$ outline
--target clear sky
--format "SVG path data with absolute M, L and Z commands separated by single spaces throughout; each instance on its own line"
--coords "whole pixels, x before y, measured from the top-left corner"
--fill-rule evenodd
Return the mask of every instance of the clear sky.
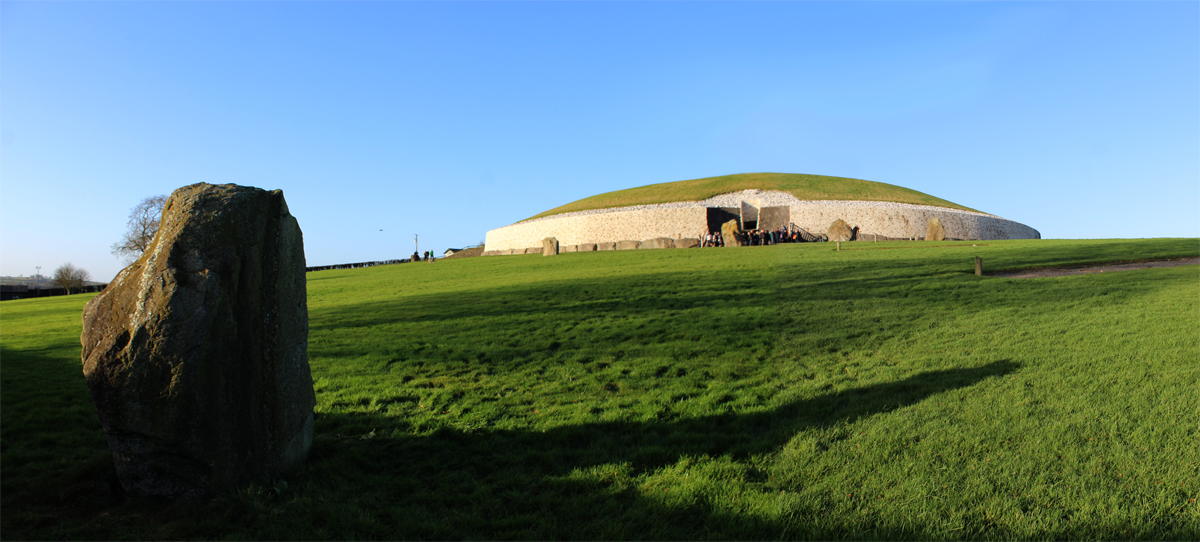
M 139 200 L 197 182 L 240 184 L 282 190 L 304 233 L 309 266 L 403 257 L 412 253 L 415 233 L 423 251 L 476 244 L 491 230 L 585 196 L 639 185 L 745 172 L 786 172 L 852 177 L 904 186 L 1030 225 L 1049 238 L 1200 236 L 1200 2 L 959 3 L 839 2 L 758 3 L 4 2 L 0 2 L 0 275 L 46 274 L 68 260 L 106 281 L 123 266 L 109 251 Z

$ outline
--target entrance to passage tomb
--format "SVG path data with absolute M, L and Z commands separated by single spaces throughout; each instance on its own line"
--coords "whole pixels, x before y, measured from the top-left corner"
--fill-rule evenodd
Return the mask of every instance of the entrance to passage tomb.
M 760 205 L 756 202 L 742 201 L 740 207 L 742 230 L 752 230 L 758 228 L 759 210 Z
M 762 207 L 753 202 L 744 202 L 738 207 L 710 207 L 706 209 L 707 219 L 707 226 L 709 231 L 720 231 L 721 225 L 731 220 L 737 220 L 741 229 L 746 230 L 760 229 L 773 231 L 789 226 L 790 220 L 790 208 L 785 206 L 769 207 Z
M 758 218 L 758 229 L 773 231 L 785 228 L 789 225 L 790 219 L 790 207 L 782 206 L 776 207 L 763 207 L 759 209 Z
M 707 213 L 707 224 L 709 232 L 717 232 L 721 231 L 721 226 L 725 223 L 731 220 L 740 220 L 740 209 L 735 207 L 710 207 L 706 209 Z

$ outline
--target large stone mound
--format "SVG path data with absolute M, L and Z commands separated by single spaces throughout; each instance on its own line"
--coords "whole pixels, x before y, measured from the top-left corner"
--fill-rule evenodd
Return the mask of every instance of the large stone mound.
M 165 204 L 159 232 L 145 253 L 84 308 L 82 341 L 83 372 L 112 451 L 117 474 L 127 494 L 195 498 L 227 491 L 255 480 L 273 478 L 305 458 L 312 442 L 314 394 L 307 358 L 307 319 L 305 262 L 301 229 L 287 208 L 282 192 L 230 185 L 195 184 L 175 191 Z

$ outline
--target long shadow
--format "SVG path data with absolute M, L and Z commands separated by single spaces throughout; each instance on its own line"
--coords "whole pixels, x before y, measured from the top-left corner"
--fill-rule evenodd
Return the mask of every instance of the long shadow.
M 444 428 L 428 436 L 406 436 L 403 422 L 367 414 L 331 414 L 318 419 L 318 435 L 311 460 L 299 476 L 319 480 L 336 470 L 340 480 L 348 482 L 345 499 L 360 499 L 355 492 L 375 481 L 383 517 L 391 518 L 391 537 L 440 538 L 742 538 L 838 536 L 847 532 L 799 525 L 728 513 L 705 498 L 678 509 L 646 496 L 640 491 L 593 477 L 570 477 L 573 472 L 611 466 L 633 476 L 674 465 L 683 458 L 728 457 L 736 461 L 758 454 L 774 453 L 801 432 L 877 415 L 1017 370 L 1019 365 L 1006 359 L 975 368 L 924 372 L 901 381 L 863 387 L 788 403 L 762 412 L 717 415 L 668 421 L 608 422 L 559 427 L 541 432 L 508 430 L 475 432 Z M 324 431 L 341 424 L 373 426 L 383 437 L 369 439 L 337 439 Z M 742 475 L 748 482 L 763 482 L 767 474 L 751 468 Z M 912 537 L 921 533 L 875 531 L 873 536 Z M 328 483 L 318 492 L 338 491 Z M 357 465 L 355 472 L 346 472 L 345 465 Z

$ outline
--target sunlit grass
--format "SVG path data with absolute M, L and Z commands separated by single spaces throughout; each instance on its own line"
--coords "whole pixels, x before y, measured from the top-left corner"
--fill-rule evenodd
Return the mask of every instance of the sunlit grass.
M 318 402 L 315 444 L 309 461 L 290 475 L 197 505 L 121 500 L 111 493 L 105 444 L 78 368 L 81 296 L 0 303 L 0 341 L 3 347 L 3 530 L 6 538 L 181 538 L 330 539 L 353 538 L 617 539 L 874 538 L 969 539 L 1195 539 L 1200 532 L 1200 435 L 1197 360 L 1200 349 L 1200 273 L 1195 266 L 1023 280 L 973 276 L 973 256 L 982 256 L 988 270 L 1197 255 L 1200 243 L 1189 239 L 1136 241 L 1031 241 L 972 243 L 848 243 L 837 253 L 827 244 L 477 258 L 309 274 L 310 356 Z

